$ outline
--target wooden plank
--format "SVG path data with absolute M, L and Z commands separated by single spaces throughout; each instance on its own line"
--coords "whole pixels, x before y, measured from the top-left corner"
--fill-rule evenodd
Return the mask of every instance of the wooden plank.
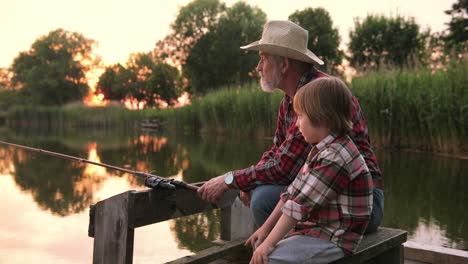
M 217 208 L 226 207 L 230 206 L 237 195 L 237 192 L 228 191 L 218 204 L 211 204 L 204 201 L 194 192 L 190 190 L 178 189 L 174 190 L 160 189 L 149 189 L 132 193 L 134 201 L 134 214 L 129 226 L 135 228 L 179 217 L 203 212 Z
M 235 240 L 244 238 L 248 238 L 255 230 L 255 224 L 251 209 L 245 206 L 244 206 L 240 199 L 236 199 L 230 208 L 222 209 L 221 214 L 221 222 L 222 226 L 221 235 L 221 239 L 226 240 Z
M 402 243 L 406 241 L 407 231 L 388 228 L 380 228 L 377 232 L 366 235 L 361 242 L 355 255 L 341 259 L 332 263 L 336 264 L 371 263 L 377 263 L 382 264 L 391 263 L 395 264 L 398 263 L 402 264 L 404 260 L 403 257 L 403 248 Z M 251 253 L 248 248 L 242 246 L 246 239 L 240 239 L 228 243 L 226 247 L 220 246 L 211 247 L 194 255 L 178 259 L 168 263 L 174 264 L 187 263 L 209 263 L 213 264 L 218 263 L 248 263 L 248 259 L 250 259 Z M 233 256 L 237 254 L 245 258 L 240 261 L 229 259 L 229 255 Z
M 165 263 L 168 264 L 189 264 L 187 263 L 194 264 L 209 263 L 214 261 L 218 261 L 225 257 L 229 258 L 231 256 L 242 254 L 251 256 L 251 250 L 249 254 L 249 247 L 244 246 L 245 240 L 241 238 L 240 240 L 228 241 L 225 244 L 211 247 L 207 249 L 201 251 L 194 255 L 184 257 Z
M 128 191 L 99 202 L 95 206 L 95 218 L 93 258 L 93 263 L 115 263 L 117 264 L 132 263 L 133 255 L 134 229 L 129 227 L 129 209 L 133 203 L 132 198 L 132 191 Z
M 428 245 L 423 245 L 418 243 L 412 242 L 405 242 L 404 245 L 404 249 L 405 259 L 428 263 L 436 263 L 453 264 L 457 264 L 468 263 L 468 252 L 466 251 L 448 248 L 438 246 Z
M 359 245 L 357 250 L 355 254 L 351 256 L 332 262 L 335 264 L 341 264 L 364 263 L 368 260 L 372 259 L 384 252 L 395 248 L 399 246 L 406 241 L 407 237 L 407 232 L 403 230 L 381 227 L 380 227 L 377 232 L 372 233 L 365 236 Z
M 134 212 L 134 219 L 130 224 L 134 228 L 172 219 L 179 217 L 207 211 L 213 209 L 212 205 L 201 200 L 193 191 L 180 189 L 175 190 L 157 189 L 150 189 L 142 191 L 136 192 L 133 194 L 135 203 Z

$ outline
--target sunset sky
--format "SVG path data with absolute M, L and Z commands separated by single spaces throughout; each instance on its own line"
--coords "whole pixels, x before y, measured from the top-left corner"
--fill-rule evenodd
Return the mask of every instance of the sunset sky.
M 153 49 L 156 42 L 168 34 L 170 23 L 174 21 L 180 7 L 186 5 L 191 0 L 134 0 L 130 1 L 116 0 L 82 0 L 78 1 L 50 0 L 1 0 L 0 19 L 0 67 L 9 67 L 19 52 L 28 50 L 36 39 L 58 28 L 62 28 L 69 31 L 76 31 L 98 42 L 98 47 L 94 52 L 101 56 L 104 64 L 124 63 L 130 54 L 136 52 L 146 52 Z M 368 14 L 382 14 L 388 16 L 398 14 L 407 17 L 414 17 L 419 25 L 424 28 L 430 27 L 432 31 L 440 31 L 446 29 L 446 24 L 451 18 L 442 11 L 450 9 L 455 0 L 357 0 L 353 1 L 345 0 L 298 0 L 284 1 L 262 0 L 246 0 L 248 4 L 261 8 L 267 15 L 269 19 L 285 19 L 296 10 L 301 10 L 308 7 L 323 7 L 330 13 L 335 27 L 339 29 L 342 40 L 347 42 L 349 31 L 354 25 L 353 19 L 357 17 L 363 18 Z M 225 2 L 229 7 L 238 0 L 226 0 Z

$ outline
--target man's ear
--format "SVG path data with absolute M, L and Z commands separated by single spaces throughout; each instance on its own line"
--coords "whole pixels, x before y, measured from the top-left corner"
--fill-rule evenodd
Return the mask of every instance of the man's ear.
M 283 57 L 282 60 L 282 62 L 281 73 L 284 74 L 287 72 L 290 66 L 290 63 L 288 58 L 287 57 Z

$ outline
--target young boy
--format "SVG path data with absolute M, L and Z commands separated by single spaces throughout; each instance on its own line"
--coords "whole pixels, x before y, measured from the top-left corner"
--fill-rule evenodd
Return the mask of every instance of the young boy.
M 300 89 L 294 97 L 294 109 L 297 114 L 296 124 L 307 142 L 314 144 L 306 162 L 294 181 L 282 192 L 280 201 L 264 224 L 246 241 L 246 245 L 250 245 L 255 248 L 250 264 L 263 263 L 328 263 L 353 253 L 356 249 L 368 225 L 372 208 L 372 179 L 364 159 L 355 145 L 347 134 L 352 128 L 351 116 L 352 106 L 352 96 L 350 91 L 342 81 L 333 77 L 325 77 L 314 80 Z

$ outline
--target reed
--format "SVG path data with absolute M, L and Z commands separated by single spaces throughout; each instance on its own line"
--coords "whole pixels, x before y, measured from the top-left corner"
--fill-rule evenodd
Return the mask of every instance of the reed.
M 350 86 L 353 92 L 358 98 L 365 114 L 375 144 L 382 147 L 406 148 L 456 154 L 467 153 L 468 117 L 468 96 L 466 83 L 468 83 L 467 73 L 468 65 L 467 61 L 449 64 L 445 69 L 435 71 L 431 69 L 401 70 L 386 70 L 354 78 Z
M 118 128 L 130 127 L 138 125 L 141 119 L 148 115 L 148 111 L 132 111 L 120 106 L 94 107 L 87 107 L 78 103 L 63 107 L 37 106 L 26 106 L 24 105 L 12 107 L 6 114 L 6 124 L 10 127 L 24 129 L 33 129 L 56 130 L 74 128 Z
M 271 135 L 275 128 L 276 117 L 278 106 L 283 94 L 279 92 L 269 94 L 262 91 L 255 84 L 251 84 L 241 87 L 228 87 L 222 88 L 202 98 L 192 98 L 192 104 L 181 108 L 162 110 L 155 112 L 154 116 L 163 120 L 164 128 L 168 128 L 192 132 L 197 131 L 204 133 L 210 133 L 234 135 Z

